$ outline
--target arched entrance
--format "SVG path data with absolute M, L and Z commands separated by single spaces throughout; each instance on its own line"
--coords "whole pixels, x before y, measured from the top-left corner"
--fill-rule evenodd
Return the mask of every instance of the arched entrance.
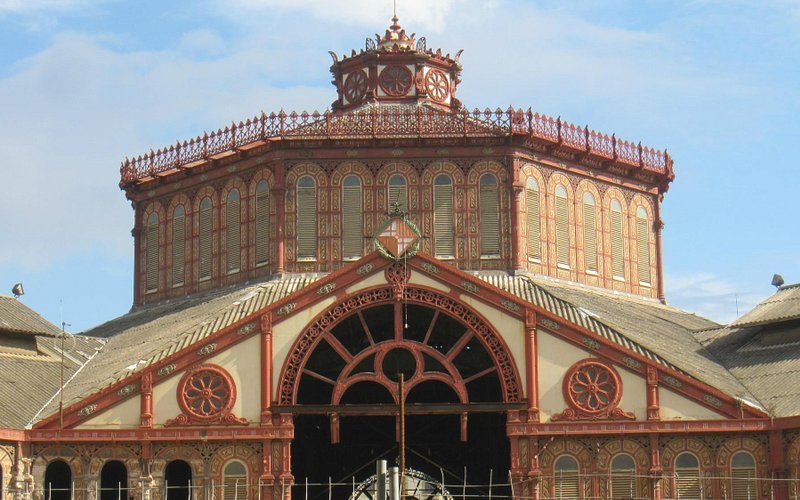
M 54 460 L 48 464 L 45 471 L 44 488 L 44 500 L 69 500 L 72 495 L 72 473 L 71 469 L 67 463 L 61 460 Z
M 349 496 L 354 481 L 358 483 L 375 473 L 375 460 L 386 459 L 390 466 L 398 462 L 399 406 L 400 399 L 399 380 L 403 373 L 406 408 L 406 466 L 444 480 L 446 485 L 489 485 L 491 475 L 495 484 L 506 481 L 510 465 L 510 450 L 505 428 L 505 410 L 519 399 L 519 378 L 502 340 L 478 314 L 451 298 L 426 289 L 407 287 L 398 301 L 390 288 L 362 292 L 322 314 L 298 339 L 282 374 L 280 404 L 291 407 L 295 416 L 295 435 L 292 452 L 292 472 L 300 489 L 308 480 L 310 497 L 327 495 L 327 481 L 342 484 L 335 497 Z M 471 494 L 485 494 L 487 488 L 467 488 Z M 511 493 L 495 487 L 493 494 Z
M 127 500 L 128 496 L 128 474 L 126 466 L 120 461 L 116 460 L 112 460 L 105 463 L 101 470 L 100 479 L 100 500 Z
M 173 460 L 166 465 L 164 473 L 164 496 L 165 500 L 188 500 L 190 497 L 190 492 L 192 477 L 192 471 L 190 465 L 186 462 L 182 460 Z

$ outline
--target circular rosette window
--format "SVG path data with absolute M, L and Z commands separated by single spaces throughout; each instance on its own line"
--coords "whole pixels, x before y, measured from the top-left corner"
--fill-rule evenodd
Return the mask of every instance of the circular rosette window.
M 358 70 L 349 74 L 345 80 L 344 87 L 344 94 L 349 103 L 356 103 L 362 101 L 367 89 L 367 78 L 366 73 L 362 70 Z
M 229 413 L 234 405 L 236 398 L 235 386 L 229 374 L 221 367 L 205 363 L 186 372 L 179 383 L 178 392 L 178 401 L 183 411 L 193 419 L 202 420 L 212 420 L 217 419 Z
M 596 359 L 585 359 L 573 365 L 567 373 L 564 380 L 564 393 L 569 406 L 581 412 L 589 414 L 598 414 L 605 413 L 617 406 L 621 397 L 621 383 L 618 375 L 612 367 Z
M 379 77 L 379 84 L 381 88 L 388 96 L 395 97 L 400 97 L 406 95 L 411 88 L 413 79 L 411 71 L 407 67 L 398 65 L 391 65 L 382 70 Z
M 449 94 L 449 83 L 446 75 L 441 70 L 435 69 L 429 69 L 425 78 L 425 87 L 430 97 L 437 102 L 444 102 Z

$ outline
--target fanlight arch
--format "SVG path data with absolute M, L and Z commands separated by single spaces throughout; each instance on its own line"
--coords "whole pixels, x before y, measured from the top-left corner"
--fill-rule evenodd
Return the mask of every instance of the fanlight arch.
M 452 298 L 426 288 L 408 286 L 403 289 L 402 300 L 398 301 L 391 287 L 374 288 L 357 294 L 323 312 L 305 330 L 295 342 L 281 374 L 279 404 L 338 404 L 353 400 L 351 390 L 361 394 L 360 400 L 375 398 L 374 402 L 397 403 L 398 374 L 403 373 L 406 380 L 406 394 L 419 402 L 430 402 L 437 397 L 446 398 L 442 402 L 518 402 L 522 396 L 520 379 L 512 357 L 503 340 L 479 314 Z M 452 390 L 444 392 L 443 385 Z

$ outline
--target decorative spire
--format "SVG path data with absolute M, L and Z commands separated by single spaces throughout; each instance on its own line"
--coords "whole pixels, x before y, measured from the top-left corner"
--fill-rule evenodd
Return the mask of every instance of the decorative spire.
M 399 24 L 399 19 L 395 12 L 392 18 L 392 23 L 385 33 L 383 37 L 376 35 L 378 39 L 378 49 L 385 51 L 405 51 L 414 50 L 415 38 L 415 34 L 408 36 L 405 31 Z

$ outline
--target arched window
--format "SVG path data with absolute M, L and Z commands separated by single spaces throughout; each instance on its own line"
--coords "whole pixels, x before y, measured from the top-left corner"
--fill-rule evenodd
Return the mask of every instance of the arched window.
M 185 280 L 185 209 L 182 204 L 173 209 L 172 224 L 172 286 L 179 286 L 184 284 Z
M 209 280 L 212 275 L 212 251 L 213 247 L 212 230 L 212 203 L 210 197 L 205 197 L 201 202 L 199 207 L 198 230 L 198 257 L 199 261 L 198 268 L 198 277 L 200 281 Z
M 362 192 L 361 181 L 359 177 L 355 175 L 348 175 L 344 180 L 342 184 L 342 255 L 345 260 L 354 260 L 361 256 L 363 245 L 362 214 Z
M 569 257 L 570 245 L 569 214 L 568 207 L 567 191 L 565 187 L 559 184 L 555 189 L 555 208 L 556 230 L 556 245 L 557 263 L 559 267 L 569 268 L 570 264 L 570 255 Z
M 578 463 L 572 456 L 566 455 L 562 455 L 557 458 L 554 465 L 554 498 L 561 499 L 576 499 L 581 498 Z
M 479 205 L 480 215 L 480 244 L 482 256 L 499 256 L 500 252 L 499 219 L 499 210 L 498 185 L 496 177 L 492 174 L 483 174 L 480 179 Z
M 530 259 L 541 260 L 541 233 L 540 204 L 539 185 L 533 177 L 529 177 L 526 182 L 527 226 L 527 254 Z
M 117 460 L 112 460 L 105 463 L 101 471 L 100 478 L 100 500 L 126 500 L 128 497 L 128 475 L 127 470 L 124 464 Z
M 697 500 L 701 499 L 701 492 L 699 468 L 699 463 L 696 457 L 689 453 L 682 453 L 675 458 L 675 492 L 676 498 Z
M 51 500 L 70 500 L 72 496 L 72 472 L 70 466 L 65 462 L 61 460 L 56 460 L 49 463 L 45 471 L 44 486 L 44 498 Z
M 317 214 L 316 183 L 313 177 L 305 175 L 298 180 L 297 187 L 297 258 L 300 260 L 315 260 L 317 255 Z
M 256 266 L 265 265 L 269 260 L 269 187 L 266 180 L 262 180 L 256 185 L 255 206 L 255 242 Z
M 159 237 L 158 233 L 159 225 L 159 218 L 157 213 L 151 213 L 147 219 L 146 232 L 146 264 L 146 292 L 153 292 L 158 290 L 158 267 L 159 262 L 158 255 L 158 251 Z
M 598 269 L 597 234 L 596 217 L 596 206 L 594 197 L 590 192 L 585 192 L 583 198 L 584 238 L 584 255 L 586 271 L 596 273 Z
M 611 243 L 612 271 L 613 277 L 619 279 L 624 279 L 624 253 L 623 230 L 623 216 L 621 204 L 618 200 L 614 199 L 610 203 L 611 211 Z
M 731 486 L 732 500 L 753 500 L 758 498 L 756 483 L 756 465 L 753 457 L 749 452 L 741 451 L 733 455 L 731 462 L 731 472 L 732 482 Z
M 400 174 L 394 174 L 389 178 L 388 185 L 388 193 L 387 206 L 389 213 L 394 212 L 396 208 L 400 212 L 404 213 L 408 212 L 407 184 L 405 178 Z
M 227 198 L 226 223 L 227 227 L 226 236 L 226 249 L 227 271 L 229 275 L 240 271 L 240 197 L 238 189 L 232 189 L 229 193 Z
M 439 257 L 451 257 L 455 256 L 454 241 L 453 212 L 453 183 L 450 177 L 445 174 L 438 174 L 434 181 L 434 191 L 433 195 L 434 209 L 435 256 Z
M 243 500 L 248 498 L 247 477 L 247 470 L 244 464 L 235 460 L 226 464 L 223 473 L 223 500 Z
M 182 460 L 173 460 L 167 464 L 164 473 L 165 500 L 189 500 L 191 496 L 192 471 L 190 465 L 186 462 Z
M 641 284 L 651 284 L 650 269 L 649 223 L 646 209 L 642 206 L 638 206 L 636 212 L 637 237 L 638 263 L 638 279 Z
M 626 454 L 619 454 L 612 459 L 611 468 L 611 478 L 610 482 L 612 499 L 631 499 L 637 497 L 636 478 L 636 470 L 635 463 L 632 457 Z

